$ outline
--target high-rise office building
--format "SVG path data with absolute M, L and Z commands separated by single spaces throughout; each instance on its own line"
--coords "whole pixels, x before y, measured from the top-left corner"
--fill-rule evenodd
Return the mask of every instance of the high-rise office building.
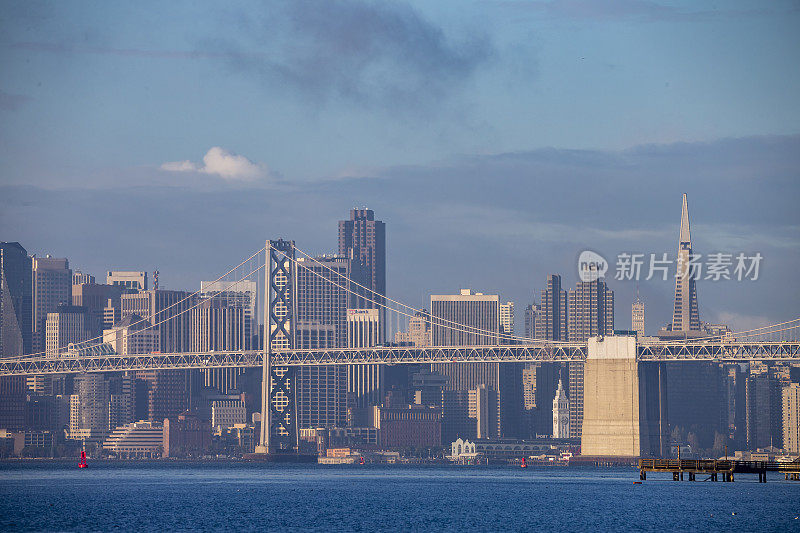
M 74 381 L 74 393 L 70 399 L 70 438 L 77 439 L 90 436 L 95 437 L 101 437 L 108 433 L 109 413 L 109 394 L 108 385 L 102 373 L 87 373 L 76 375 Z
M 135 422 L 135 389 L 133 373 L 126 372 L 118 375 L 107 376 L 108 398 L 109 403 L 108 414 L 109 418 L 108 427 L 110 431 L 130 423 Z
M 700 331 L 700 324 L 695 279 L 695 274 L 690 262 L 693 258 L 689 222 L 687 197 L 684 193 L 682 203 L 682 210 L 680 227 L 674 304 L 671 331 L 677 332 Z
M 111 345 L 116 353 L 120 355 L 141 354 L 146 354 L 159 351 L 160 347 L 159 333 L 157 329 L 149 327 L 151 322 L 135 314 L 127 316 L 112 327 L 103 331 L 103 342 Z
M 360 408 L 379 405 L 383 398 L 383 375 L 384 369 L 383 365 L 371 364 L 356 364 L 347 366 L 348 378 L 348 394 L 352 399 L 352 406 Z M 378 346 L 383 336 L 382 316 L 379 309 L 347 309 L 347 345 L 352 348 L 371 347 Z
M 242 307 L 245 311 L 245 318 L 246 336 L 251 337 L 256 335 L 256 325 L 258 324 L 257 301 L 257 282 L 247 280 L 239 282 L 207 281 L 201 281 L 201 287 L 200 298 L 213 298 L 224 303 L 222 304 L 229 307 Z
M 536 363 L 527 363 L 522 370 L 523 390 L 523 404 L 526 411 L 532 411 L 536 406 L 536 399 L 535 395 L 536 391 L 536 372 L 538 364 Z
M 757 369 L 751 365 L 751 373 L 746 382 L 746 436 L 748 449 L 753 450 L 763 447 L 773 446 L 778 448 L 782 447 L 783 432 L 781 427 L 782 423 L 781 410 L 781 388 L 779 380 L 774 374 L 774 370 L 769 364 Z
M 108 271 L 106 283 L 110 285 L 117 285 L 125 288 L 139 290 L 148 290 L 148 277 L 147 272 L 139 271 Z
M 59 305 L 54 312 L 48 313 L 45 324 L 46 340 L 45 349 L 46 357 L 55 358 L 72 343 L 84 342 L 92 337 L 86 307 L 67 305 Z
M 614 334 L 614 292 L 610 290 L 605 282 L 598 279 L 586 282 L 581 281 L 576 284 L 576 288 L 568 291 L 568 340 L 572 342 L 586 342 L 590 337 Z M 578 438 L 582 435 L 584 362 L 570 362 L 568 366 L 569 370 L 570 422 L 569 426 L 571 437 Z
M 27 256 L 27 251 L 17 242 L 0 242 L 0 357 L 11 357 L 31 353 L 32 347 L 32 312 L 31 259 Z
M 499 343 L 500 323 L 499 297 L 495 295 L 485 295 L 481 293 L 474 293 L 469 289 L 462 289 L 458 295 L 431 295 L 431 346 L 462 346 L 495 345 Z
M 237 299 L 218 295 L 203 299 L 195 308 L 190 310 L 190 351 L 194 352 L 252 350 L 252 311 L 249 298 Z M 205 386 L 215 389 L 222 393 L 227 393 L 232 390 L 239 390 L 238 377 L 244 373 L 244 369 L 236 368 L 201 369 Z
M 190 309 L 196 301 L 186 291 L 160 290 L 150 290 L 142 290 L 134 294 L 122 294 L 121 299 L 121 318 L 135 314 L 147 320 L 159 331 L 160 351 L 164 353 L 190 352 Z
M 561 275 L 552 274 L 547 277 L 547 287 L 541 291 L 540 303 L 535 318 L 535 333 L 537 339 L 561 341 L 567 341 L 567 292 L 561 288 Z
M 87 283 L 77 284 L 73 283 L 72 288 L 72 305 L 86 308 L 88 320 L 87 325 L 92 337 L 96 337 L 102 334 L 105 327 L 106 309 L 110 307 L 119 309 L 121 296 L 126 289 L 120 286 L 104 284 Z
M 536 325 L 537 316 L 539 309 L 537 304 L 533 303 L 525 307 L 524 314 L 524 338 L 533 339 L 537 338 Z
M 468 391 L 474 390 L 481 385 L 485 385 L 494 401 L 489 418 L 491 425 L 488 430 L 492 436 L 518 437 L 521 432 L 523 403 L 521 365 L 514 363 L 437 363 L 432 365 L 432 370 L 449 378 L 445 391 L 465 393 L 468 400 Z M 499 296 L 495 295 L 485 295 L 464 288 L 458 295 L 431 295 L 431 342 L 433 346 L 469 346 L 498 344 L 500 328 Z M 463 395 L 443 395 L 443 433 L 455 427 L 454 420 L 470 419 L 469 413 L 460 412 L 464 409 Z M 451 434 L 443 434 L 444 439 L 451 438 Z
M 499 308 L 500 314 L 500 322 L 501 332 L 505 335 L 514 335 L 514 302 L 508 302 L 504 304 L 500 304 Z M 506 338 L 503 342 L 508 342 Z
M 638 337 L 645 337 L 645 309 L 644 304 L 637 295 L 636 299 L 633 303 L 631 309 L 631 330 L 636 332 Z
M 429 313 L 425 309 L 415 312 L 413 317 L 409 319 L 408 326 L 408 341 L 417 347 L 430 346 L 430 322 Z
M 384 222 L 375 219 L 374 212 L 369 209 L 355 209 L 350 210 L 350 219 L 339 221 L 338 237 L 339 254 L 346 257 L 352 257 L 364 267 L 364 285 L 373 291 L 377 292 L 380 297 L 367 292 L 367 297 L 379 303 L 383 303 L 382 297 L 386 295 L 386 234 Z M 370 308 L 381 307 L 377 304 L 361 299 L 354 304 L 351 308 Z M 382 320 L 385 325 L 385 309 L 381 309 Z
M 355 305 L 355 297 L 347 291 L 353 288 L 348 280 L 364 280 L 362 265 L 347 255 L 318 256 L 313 259 L 299 258 L 297 264 L 297 306 L 296 347 L 310 349 L 341 348 L 348 346 L 347 310 Z M 313 367 L 305 366 L 297 370 L 297 402 L 298 424 L 299 428 L 344 427 L 347 420 L 348 370 L 344 365 L 322 365 Z
M 71 305 L 72 274 L 67 258 L 55 258 L 48 256 L 40 258 L 32 257 L 33 321 L 33 352 L 37 353 L 45 351 L 45 324 L 48 313 L 53 313 L 60 304 Z
M 141 370 L 136 372 L 135 378 L 136 382 L 136 418 L 146 418 L 152 421 L 162 421 L 166 418 L 175 417 L 187 410 L 189 406 L 189 390 L 188 377 L 186 371 L 176 370 Z
M 72 275 L 72 286 L 78 285 L 91 284 L 95 284 L 96 280 L 95 276 L 76 270 Z
M 783 437 L 783 448 L 786 453 L 800 454 L 800 384 L 796 383 L 792 383 L 782 388 L 782 415 Z

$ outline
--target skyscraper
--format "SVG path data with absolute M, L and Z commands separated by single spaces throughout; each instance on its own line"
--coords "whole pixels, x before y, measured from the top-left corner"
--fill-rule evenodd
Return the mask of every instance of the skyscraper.
M 375 219 L 373 210 L 368 209 L 355 209 L 350 210 L 350 220 L 339 221 L 339 254 L 346 257 L 352 257 L 364 266 L 364 285 L 382 296 L 386 296 L 386 239 L 385 224 L 381 221 Z M 376 304 L 361 299 L 351 308 L 366 308 L 381 307 Z M 382 298 L 368 294 L 369 299 L 382 303 Z M 385 325 L 385 309 L 381 309 L 382 320 Z
M 59 304 L 71 305 L 72 275 L 67 258 L 54 258 L 47 256 L 42 258 L 32 257 L 33 322 L 33 353 L 45 351 L 45 324 L 48 313 L 55 312 Z
M 25 249 L 17 242 L 0 242 L 0 357 L 11 357 L 31 353 L 32 347 L 32 314 L 31 261 Z M 0 377 L 0 427 L 11 429 L 21 429 L 24 423 L 26 399 L 26 377 Z
M 500 321 L 501 333 L 508 335 L 514 335 L 514 302 L 508 302 L 504 304 L 500 304 Z
M 567 340 L 567 292 L 561 288 L 561 275 L 552 274 L 547 277 L 547 287 L 541 291 L 541 297 L 539 307 L 535 317 L 535 334 L 538 339 L 561 341 Z
M 788 453 L 792 453 L 796 454 L 800 453 L 800 384 L 792 383 L 782 388 L 782 411 L 783 443 L 784 451 Z
M 687 197 L 684 193 L 682 203 L 682 210 L 680 227 L 674 304 L 671 331 L 677 332 L 700 331 L 700 323 L 694 273 L 690 263 L 693 258 L 689 222 Z
M 347 319 L 347 310 L 355 305 L 355 297 L 347 291 L 353 288 L 347 280 L 363 280 L 361 263 L 352 259 L 351 255 L 327 255 L 312 259 L 302 258 L 297 259 L 297 320 L 295 344 L 297 348 L 308 349 L 343 348 L 348 346 Z M 297 419 L 299 428 L 342 427 L 347 423 L 348 368 L 342 365 L 303 366 L 297 370 Z
M 537 314 L 539 309 L 538 305 L 534 303 L 527 305 L 524 311 L 524 337 L 530 339 L 537 338 L 536 325 Z
M 605 282 L 598 279 L 586 282 L 581 281 L 576 284 L 576 288 L 568 291 L 568 340 L 572 342 L 585 342 L 591 337 L 601 335 L 613 335 L 614 329 L 614 293 L 610 290 Z M 572 438 L 576 438 L 582 435 L 584 362 L 569 362 L 569 369 L 570 423 L 569 427 Z
M 66 349 L 70 343 L 78 343 L 91 339 L 92 333 L 89 327 L 89 318 L 85 307 L 66 305 L 59 305 L 54 312 L 48 313 L 45 324 L 46 339 L 45 348 L 47 357 L 52 358 L 56 357 Z
M 631 309 L 631 330 L 636 332 L 638 337 L 645 337 L 645 310 L 644 303 L 639 298 L 637 293 L 637 298 L 633 303 Z
M 147 272 L 141 271 L 108 271 L 106 283 L 110 285 L 118 285 L 126 288 L 138 290 L 149 290 Z
M 189 298 L 190 294 L 184 291 L 162 290 L 150 290 L 143 290 L 135 294 L 122 294 L 121 299 L 121 317 L 124 318 L 129 315 L 136 314 L 147 320 L 159 331 L 160 351 L 164 353 L 186 352 L 190 350 L 190 309 L 194 303 L 194 298 Z
M 449 378 L 443 397 L 443 438 L 447 439 L 453 436 L 449 431 L 457 431 L 458 427 L 451 422 L 457 420 L 470 420 L 468 411 L 464 411 L 468 406 L 469 391 L 477 389 L 481 385 L 486 385 L 488 397 L 492 399 L 492 408 L 488 418 L 491 424 L 488 430 L 490 436 L 517 437 L 521 434 L 523 402 L 521 365 L 514 363 L 437 363 L 432 365 L 432 370 Z M 498 343 L 500 330 L 499 296 L 476 293 L 464 288 L 458 295 L 431 295 L 431 337 L 433 346 L 463 346 L 492 345 Z
M 26 250 L 17 242 L 0 242 L 0 357 L 9 357 L 31 353 L 32 347 L 32 315 L 31 260 L 28 256 Z

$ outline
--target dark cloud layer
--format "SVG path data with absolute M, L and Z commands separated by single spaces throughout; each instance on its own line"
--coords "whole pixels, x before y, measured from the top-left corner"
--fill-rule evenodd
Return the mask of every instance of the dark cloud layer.
M 717 142 L 646 146 L 618 152 L 543 149 L 521 153 L 466 157 L 440 164 L 386 169 L 371 177 L 282 184 L 272 189 L 173 187 L 45 190 L 33 187 L 0 187 L 0 240 L 18 240 L 32 252 L 69 256 L 73 266 L 98 274 L 109 268 L 159 269 L 167 286 L 188 288 L 225 270 L 261 246 L 266 238 L 292 238 L 307 252 L 320 253 L 336 251 L 336 223 L 354 206 L 369 205 L 387 225 L 390 294 L 414 305 L 425 305 L 428 295 L 471 287 L 516 301 L 520 311 L 541 288 L 547 273 L 560 272 L 569 287 L 577 281 L 575 261 L 581 250 L 592 249 L 612 260 L 620 251 L 675 254 L 682 192 L 688 192 L 696 252 L 761 252 L 765 258 L 759 282 L 700 282 L 698 289 L 703 320 L 729 320 L 741 328 L 799 316 L 800 286 L 796 272 L 800 259 L 800 214 L 796 208 L 800 192 L 800 136 L 723 139 Z M 649 332 L 668 321 L 672 283 L 651 281 L 639 284 L 647 307 Z M 617 326 L 627 327 L 635 284 L 609 280 L 616 293 Z
M 204 41 L 202 51 L 225 54 L 228 65 L 233 71 L 255 77 L 271 90 L 279 89 L 304 96 L 320 103 L 336 96 L 359 104 L 393 106 L 431 104 L 443 95 L 458 89 L 494 52 L 488 37 L 472 32 L 461 40 L 452 39 L 438 26 L 424 18 L 407 4 L 399 2 L 363 2 L 351 0 L 271 2 L 264 3 L 260 11 L 231 14 L 235 24 L 231 37 Z

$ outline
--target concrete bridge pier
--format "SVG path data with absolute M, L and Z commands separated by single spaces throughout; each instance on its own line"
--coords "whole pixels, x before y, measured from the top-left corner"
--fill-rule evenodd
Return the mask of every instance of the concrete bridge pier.
M 631 336 L 592 337 L 588 341 L 587 359 L 584 368 L 584 413 L 581 446 L 581 454 L 588 456 L 613 457 L 666 457 L 668 453 L 668 431 L 666 413 L 666 375 L 663 363 L 638 361 L 637 356 L 636 338 Z

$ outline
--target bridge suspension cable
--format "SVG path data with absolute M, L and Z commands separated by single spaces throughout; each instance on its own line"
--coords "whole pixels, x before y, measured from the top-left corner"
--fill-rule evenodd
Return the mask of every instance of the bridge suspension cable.
M 524 343 L 529 343 L 537 340 L 488 330 L 463 324 L 428 314 L 427 318 L 430 323 L 448 329 L 469 334 Z M 294 250 L 306 258 L 341 278 L 350 284 L 369 292 L 381 299 L 385 300 L 412 311 L 416 312 L 420 309 L 408 305 L 383 295 L 372 289 L 352 280 L 339 272 L 322 263 L 312 256 L 295 246 Z M 415 319 L 414 315 L 399 309 L 395 309 L 384 303 L 375 299 L 369 298 L 365 295 L 354 291 L 350 288 L 337 283 L 332 280 L 326 278 L 314 270 L 303 265 L 301 261 L 285 256 L 300 268 L 304 268 L 324 280 L 356 297 L 363 299 L 389 311 Z M 554 344 L 561 344 L 557 341 L 538 340 L 541 342 L 546 342 Z
M 104 336 L 102 334 L 78 343 L 69 343 L 65 346 L 58 347 L 56 352 L 58 356 L 71 345 L 81 344 L 81 349 L 89 349 L 100 346 L 105 343 L 102 340 Z M 198 303 L 178 313 L 142 328 L 122 336 L 121 339 L 125 339 L 129 336 L 137 334 L 180 316 L 195 308 L 203 302 Z M 256 257 L 267 248 L 263 247 L 232 268 L 212 282 L 209 286 L 214 286 L 226 277 Z M 162 314 L 171 309 L 195 297 L 204 290 L 201 288 L 155 314 Z M 262 261 L 259 267 L 252 271 L 229 286 L 236 286 L 250 276 L 264 268 L 264 264 Z M 34 353 L 21 355 L 12 359 L 21 359 L 39 357 L 47 355 L 47 351 L 42 351 Z M 150 322 L 147 318 L 143 318 L 130 325 L 131 327 L 144 322 Z M 217 295 L 225 290 L 214 291 L 212 297 Z M 89 344 L 90 342 L 100 340 L 94 344 Z

